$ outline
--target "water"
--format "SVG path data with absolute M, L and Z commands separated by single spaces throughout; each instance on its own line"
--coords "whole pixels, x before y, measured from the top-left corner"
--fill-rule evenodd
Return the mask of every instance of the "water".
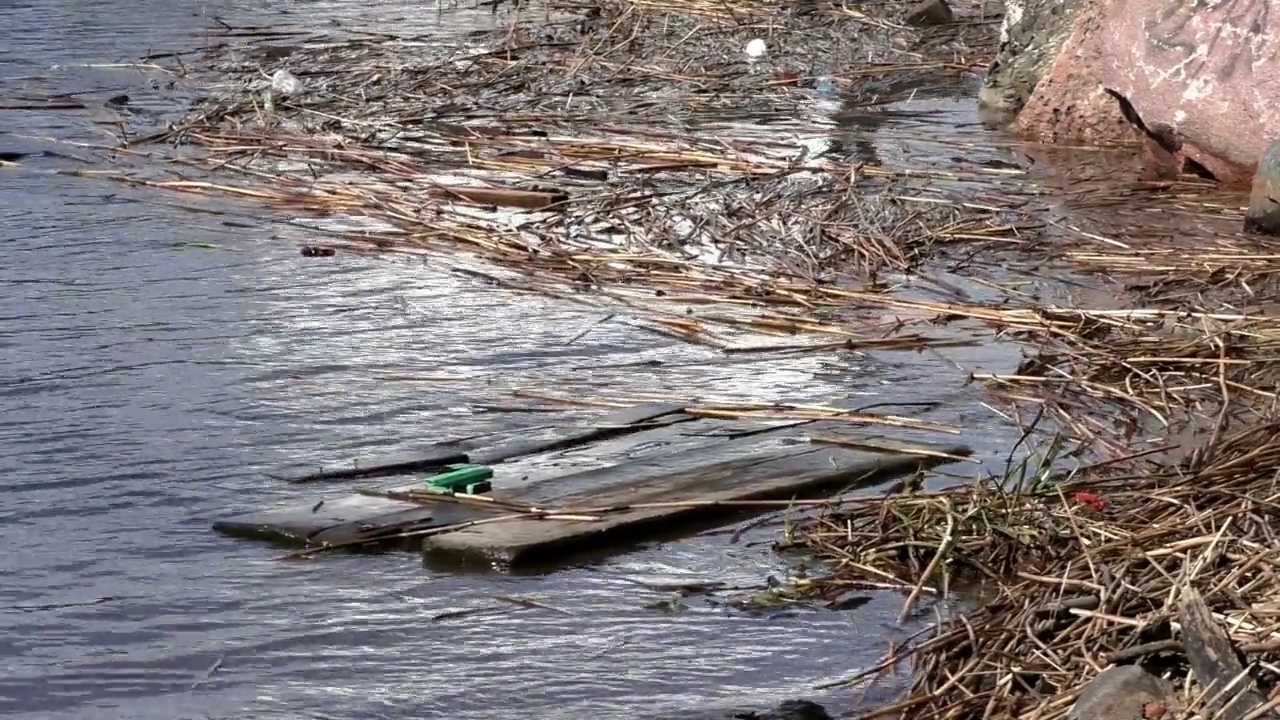
M 749 585 L 787 569 L 763 544 L 732 543 L 724 533 L 646 547 L 600 565 L 535 578 L 430 574 L 412 554 L 329 558 L 309 563 L 280 563 L 277 550 L 212 534 L 214 518 L 300 498 L 300 492 L 263 474 L 542 420 L 471 410 L 476 404 L 508 402 L 510 388 L 531 387 L 586 394 L 640 390 L 758 401 L 938 401 L 949 404 L 934 419 L 992 428 L 966 440 L 993 464 L 1011 439 L 962 385 L 963 372 L 930 354 L 729 359 L 610 321 L 569 342 L 601 317 L 597 311 L 475 284 L 419 258 L 299 258 L 296 247 L 310 235 L 281 218 L 207 204 L 54 173 L 77 163 L 47 156 L 0 170 L 0 238 L 7 260 L 0 272 L 0 531 L 6 550 L 0 562 L 0 714 L 24 718 L 361 718 L 632 717 L 719 706 L 766 706 L 786 697 L 825 698 L 810 686 L 866 666 L 884 651 L 901 598 L 882 594 L 854 612 L 771 618 L 732 613 L 697 600 L 677 616 L 644 608 L 667 594 L 644 589 L 627 578 L 724 580 Z M 63 140 L 99 144 L 117 130 L 101 103 L 123 91 L 143 110 L 168 111 L 172 93 L 133 69 L 81 65 L 118 63 L 152 52 L 190 50 L 216 15 L 242 24 L 284 15 L 371 25 L 357 2 L 289 3 L 264 12 L 245 2 L 90 2 L 82 0 L 9 1 L 0 6 L 0 87 L 6 96 L 78 92 L 86 111 L 0 111 L 0 150 L 71 152 Z M 441 33 L 499 22 L 486 12 L 443 14 L 386 4 L 380 18 L 399 27 L 410 21 Z M 1008 371 L 1016 358 L 1005 348 L 945 349 L 965 369 Z M 532 597 L 554 609 L 518 609 L 495 596 Z M 432 622 L 442 612 L 492 606 L 493 613 Z M 658 367 L 635 368 L 637 360 L 662 360 Z

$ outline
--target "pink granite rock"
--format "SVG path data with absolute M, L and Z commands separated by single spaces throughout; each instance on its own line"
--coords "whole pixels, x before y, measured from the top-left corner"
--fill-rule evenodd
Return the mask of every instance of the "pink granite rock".
M 1017 118 L 1018 129 L 1045 138 L 1104 142 L 1132 140 L 1140 136 L 1120 113 L 1117 103 L 1102 90 L 1107 87 L 1126 98 L 1148 128 L 1162 128 L 1178 140 L 1177 154 L 1202 166 L 1227 184 L 1247 182 L 1269 142 L 1280 138 L 1280 0 L 1068 0 L 1074 7 L 1070 34 L 1043 73 Z M 1043 7 L 1024 0 L 1010 0 L 1015 12 L 1043 12 Z
M 1077 0 L 1081 6 L 1076 13 L 1071 33 L 1066 39 L 1061 50 L 1051 62 L 1017 117 L 1017 128 L 1046 141 L 1079 140 L 1102 144 L 1142 141 L 1143 134 L 1124 118 L 1116 101 L 1105 92 L 1103 82 L 1106 73 L 1107 59 L 1103 56 L 1104 14 L 1099 0 Z

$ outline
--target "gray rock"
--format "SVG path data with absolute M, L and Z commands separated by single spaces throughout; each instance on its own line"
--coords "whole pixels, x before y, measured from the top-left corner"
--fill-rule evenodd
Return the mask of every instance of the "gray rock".
M 1067 716 L 1067 720 L 1144 720 L 1143 707 L 1147 702 L 1159 702 L 1169 706 L 1175 701 L 1174 689 L 1170 683 L 1147 672 L 1138 666 L 1131 665 L 1108 668 L 1087 685 Z
M 1006 0 L 999 47 L 979 94 L 979 105 L 984 117 L 992 121 L 1009 121 L 1020 111 L 1073 32 L 1075 15 L 1082 5 L 1082 0 Z
M 763 711 L 737 710 L 697 711 L 682 713 L 676 716 L 649 717 L 645 720 L 833 720 L 821 705 L 810 701 L 793 699 L 784 701 L 771 710 Z
M 1280 141 L 1275 141 L 1269 145 L 1259 161 L 1253 182 L 1249 205 L 1244 222 L 1244 231 L 1269 235 L 1280 235 Z
M 905 24 L 916 26 L 925 26 L 945 24 L 953 21 L 953 12 L 945 0 L 921 0 L 907 11 L 904 20 Z
M 782 702 L 773 710 L 760 714 L 751 713 L 737 716 L 746 720 L 833 720 L 822 706 L 808 700 L 788 700 Z

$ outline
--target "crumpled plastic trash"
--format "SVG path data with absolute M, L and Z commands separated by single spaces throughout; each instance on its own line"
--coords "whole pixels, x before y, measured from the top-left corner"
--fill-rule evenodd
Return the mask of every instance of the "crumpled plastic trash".
M 301 81 L 287 70 L 282 68 L 274 73 L 271 78 L 271 90 L 273 94 L 284 96 L 289 96 L 299 94 L 303 89 L 303 85 Z
M 753 61 L 762 57 L 766 54 L 768 49 L 764 39 L 756 38 L 748 42 L 745 51 L 749 59 Z

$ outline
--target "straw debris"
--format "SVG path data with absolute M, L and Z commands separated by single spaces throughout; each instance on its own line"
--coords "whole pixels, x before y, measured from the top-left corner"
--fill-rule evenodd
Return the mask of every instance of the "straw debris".
M 898 330 L 896 322 L 839 316 L 864 291 L 880 294 L 879 273 L 908 271 L 942 245 L 1015 238 L 1019 220 L 998 207 L 975 203 L 971 185 L 1008 176 L 1008 169 L 931 163 L 896 168 L 879 156 L 873 136 L 888 123 L 910 123 L 936 113 L 908 102 L 961 93 L 990 59 L 998 16 L 980 16 L 924 32 L 901 26 L 901 4 L 853 7 L 820 2 L 679 3 L 603 0 L 575 7 L 521 6 L 503 29 L 453 38 L 344 32 L 299 35 L 262 29 L 235 29 L 204 58 L 209 96 L 182 122 L 159 134 L 129 140 L 129 148 L 160 160 L 166 176 L 138 172 L 119 175 L 126 182 L 197 194 L 231 194 L 325 221 L 349 243 L 379 251 L 447 252 L 457 271 L 511 288 L 616 307 L 677 338 L 717 348 L 733 348 L 733 333 L 823 335 L 852 344 L 887 341 L 914 348 L 955 339 Z M 287 69 L 303 88 L 287 95 L 272 94 L 270 79 Z M 769 52 L 756 62 L 743 51 L 752 40 L 764 40 Z
M 905 662 L 915 667 L 914 681 L 906 698 L 862 717 L 902 712 L 917 718 L 1063 718 L 1087 680 L 1112 663 L 1140 662 L 1186 685 L 1189 676 L 1176 604 L 1184 586 L 1196 589 L 1251 664 L 1252 680 L 1270 692 L 1280 681 L 1280 536 L 1280 423 L 1261 424 L 1222 440 L 1215 448 L 1160 470 L 1130 476 L 1099 465 L 1062 478 L 1045 465 L 1007 483 L 987 482 L 936 492 L 916 492 L 843 504 L 804 529 L 798 544 L 830 562 L 830 575 L 801 583 L 807 596 L 833 596 L 856 584 L 901 588 L 910 599 L 941 597 L 960 587 L 977 588 L 982 605 L 960 615 L 936 607 L 940 622 L 930 637 L 905 648 L 848 682 L 860 682 Z
M 903 3 L 849 6 L 824 2 L 690 3 L 600 0 L 580 6 L 523 4 L 496 30 L 454 35 L 230 28 L 189 73 L 208 93 L 187 118 L 158 134 L 127 139 L 124 151 L 153 159 L 145 170 L 106 173 L 124 182 L 200 195 L 229 195 L 283 209 L 338 235 L 348 250 L 427 253 L 468 279 L 597 306 L 653 332 L 727 352 L 897 351 L 947 348 L 995 336 L 1025 344 L 1027 359 L 1013 372 L 973 375 L 1004 401 L 1044 412 L 1083 445 L 1120 455 L 1129 437 L 1217 427 L 1231 417 L 1254 418 L 1275 400 L 1273 358 L 1280 333 L 1269 309 L 1280 257 L 1229 233 L 1188 236 L 1188 228 L 1220 220 L 1239 225 L 1239 205 L 1195 182 L 1150 183 L 1093 177 L 1031 180 L 1026 169 L 988 156 L 965 136 L 940 137 L 931 99 L 967 95 L 992 56 L 1000 17 L 982 4 L 956 7 L 955 22 L 920 30 L 903 25 Z M 1097 297 L 1054 303 L 1028 288 L 1051 266 L 1055 277 L 1079 273 L 1115 306 L 1099 306 Z M 899 140 L 916 149 L 904 156 L 884 156 Z M 744 50 L 761 39 L 767 52 L 754 60 Z M 1061 222 L 1063 210 L 1099 223 Z

